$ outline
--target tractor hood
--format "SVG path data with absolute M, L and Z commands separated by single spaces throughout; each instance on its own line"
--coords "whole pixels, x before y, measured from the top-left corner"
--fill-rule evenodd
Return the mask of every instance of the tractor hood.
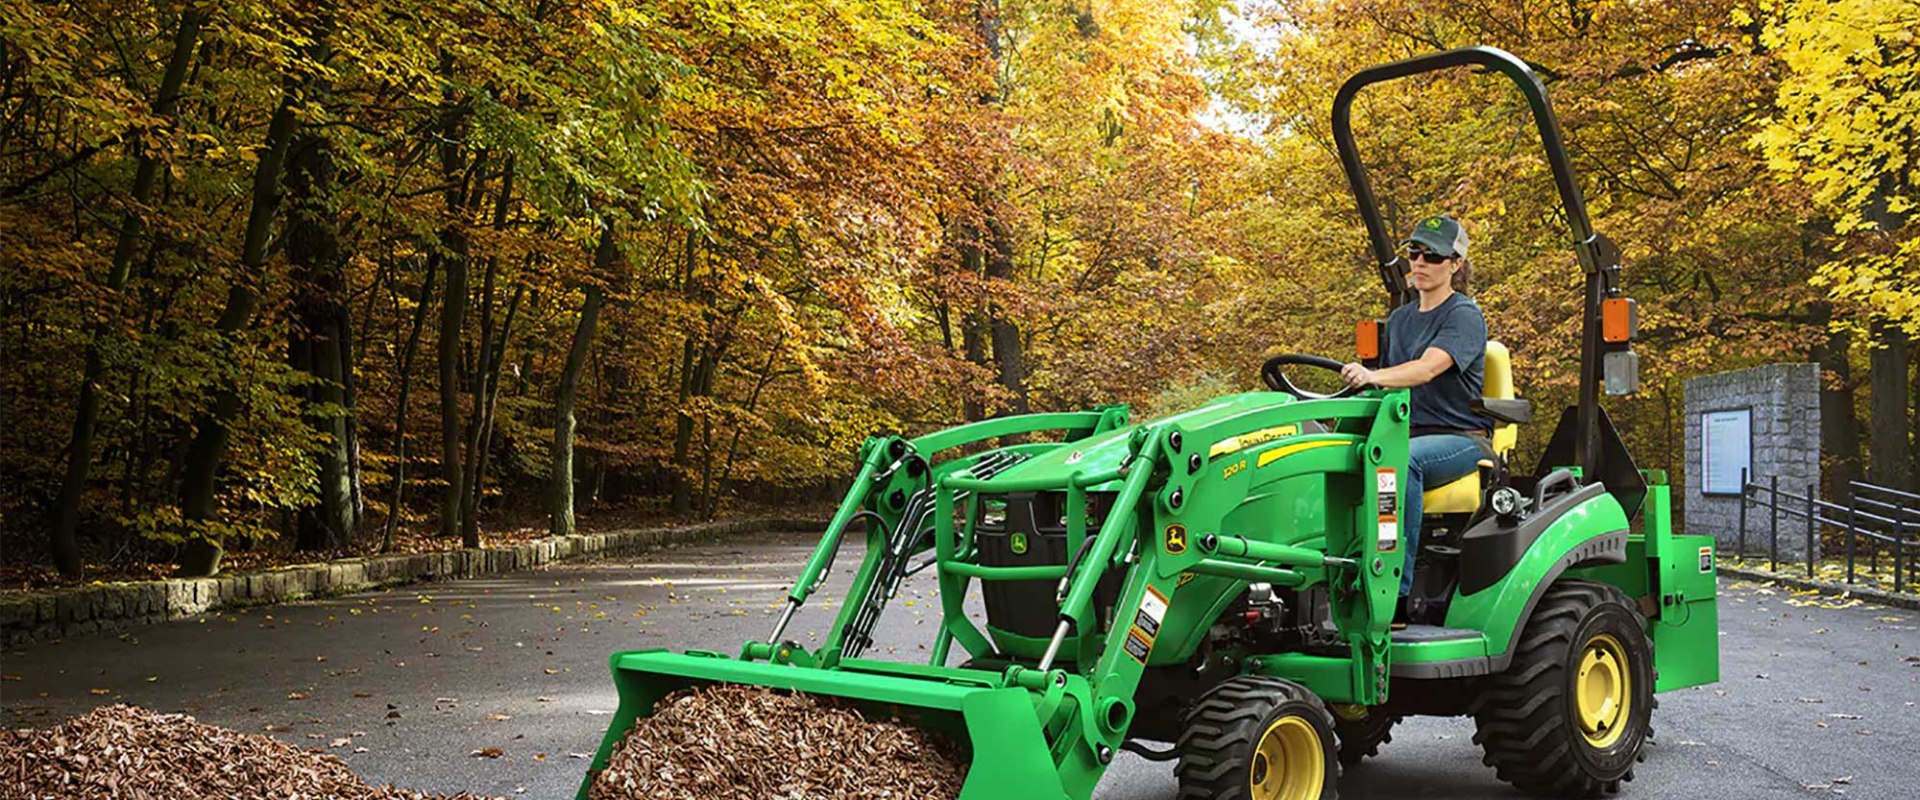
M 1074 473 L 1096 473 L 1116 468 L 1129 452 L 1129 440 L 1136 429 L 1148 424 L 1176 424 L 1186 429 L 1193 429 L 1253 410 L 1298 402 L 1292 395 L 1278 392 L 1248 392 L 1218 397 L 1203 406 L 1168 416 L 1140 422 L 1060 446 L 1034 456 L 997 474 L 994 481 L 1027 483 L 1035 479 L 1064 480 Z M 1091 491 L 1112 491 L 1118 489 L 1118 480 L 1090 488 Z

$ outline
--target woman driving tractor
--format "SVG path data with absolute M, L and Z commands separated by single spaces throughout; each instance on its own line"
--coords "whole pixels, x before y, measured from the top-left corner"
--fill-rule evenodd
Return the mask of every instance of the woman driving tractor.
M 1487 442 L 1492 423 L 1472 410 L 1471 403 L 1482 395 L 1488 331 L 1482 311 L 1465 293 L 1471 273 L 1467 260 L 1468 236 L 1456 219 L 1434 215 L 1419 222 L 1401 246 L 1406 249 L 1410 283 L 1418 292 L 1418 299 L 1392 310 L 1386 322 L 1386 345 L 1379 370 L 1350 362 L 1341 369 L 1342 379 L 1352 387 L 1410 388 L 1411 424 L 1404 521 L 1406 561 L 1399 592 L 1404 598 L 1411 590 L 1414 560 L 1419 551 L 1422 488 L 1443 485 L 1471 474 L 1491 447 Z

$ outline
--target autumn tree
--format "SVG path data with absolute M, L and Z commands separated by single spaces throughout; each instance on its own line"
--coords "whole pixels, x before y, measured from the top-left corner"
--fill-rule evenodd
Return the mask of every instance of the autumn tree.
M 1753 140 L 1782 179 L 1807 186 L 1819 216 L 1811 221 L 1832 243 L 1835 255 L 1818 266 L 1813 279 L 1840 312 L 1829 323 L 1833 329 L 1871 338 L 1871 479 L 1883 485 L 1905 487 L 1920 473 L 1910 463 L 1909 342 L 1920 330 L 1920 292 L 1911 278 L 1912 266 L 1920 257 L 1920 229 L 1910 223 L 1920 204 L 1920 64 L 1920 4 L 1909 0 L 1792 0 L 1766 6 L 1764 44 L 1776 51 L 1786 70 L 1768 125 Z

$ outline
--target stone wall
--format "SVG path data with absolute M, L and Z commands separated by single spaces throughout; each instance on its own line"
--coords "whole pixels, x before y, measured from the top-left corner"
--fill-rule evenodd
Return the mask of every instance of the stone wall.
M 662 545 L 695 542 L 736 534 L 781 531 L 820 531 L 826 526 L 824 520 L 748 519 L 698 525 L 544 538 L 510 545 L 419 554 L 379 555 L 210 577 L 108 583 L 0 596 L 0 646 L 184 618 L 224 609 L 349 593 L 413 582 L 477 577 L 538 567 L 574 558 L 630 553 Z
M 1804 495 L 1810 484 L 1817 488 L 1820 477 L 1820 409 L 1818 365 L 1810 363 L 1777 364 L 1698 377 L 1685 382 L 1685 462 L 1683 496 L 1685 534 L 1713 535 L 1725 550 L 1738 548 L 1741 498 L 1702 494 L 1701 456 L 1702 414 L 1715 411 L 1751 409 L 1751 482 L 1765 485 L 1777 475 L 1781 491 Z M 1747 503 L 1746 547 L 1749 554 L 1765 554 L 1770 544 L 1767 508 Z M 1779 544 L 1781 558 L 1806 558 L 1805 520 L 1781 516 Z

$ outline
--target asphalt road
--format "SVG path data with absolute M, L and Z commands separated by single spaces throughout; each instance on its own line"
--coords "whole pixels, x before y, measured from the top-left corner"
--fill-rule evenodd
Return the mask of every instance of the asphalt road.
M 301 746 L 332 749 L 365 777 L 419 790 L 571 798 L 617 703 L 605 664 L 615 650 L 649 647 L 737 652 L 741 640 L 766 635 L 778 600 L 812 542 L 806 535 L 773 535 L 760 539 L 659 551 L 639 558 L 567 565 L 505 578 L 451 582 L 238 612 L 27 647 L 0 654 L 0 708 L 12 726 L 45 726 L 105 703 L 133 703 L 244 731 L 265 731 Z M 1796 596 L 1781 589 L 1722 582 L 1722 682 L 1664 695 L 1654 720 L 1659 740 L 1623 798 L 1796 798 L 1837 793 L 1856 798 L 1914 798 L 1920 791 L 1920 613 Z M 1340 786 L 1346 798 L 1519 798 L 1481 764 L 1468 719 L 1421 719 L 1405 721 L 1381 756 L 1347 773 Z M 937 612 L 927 574 L 916 578 L 883 623 L 877 656 L 918 660 L 931 644 Z M 1098 790 L 1103 800 L 1162 800 L 1175 794 L 1170 766 L 1122 755 Z M 805 639 L 825 627 L 850 557 L 826 594 L 800 615 L 789 634 Z M 497 759 L 471 754 L 499 747 Z

